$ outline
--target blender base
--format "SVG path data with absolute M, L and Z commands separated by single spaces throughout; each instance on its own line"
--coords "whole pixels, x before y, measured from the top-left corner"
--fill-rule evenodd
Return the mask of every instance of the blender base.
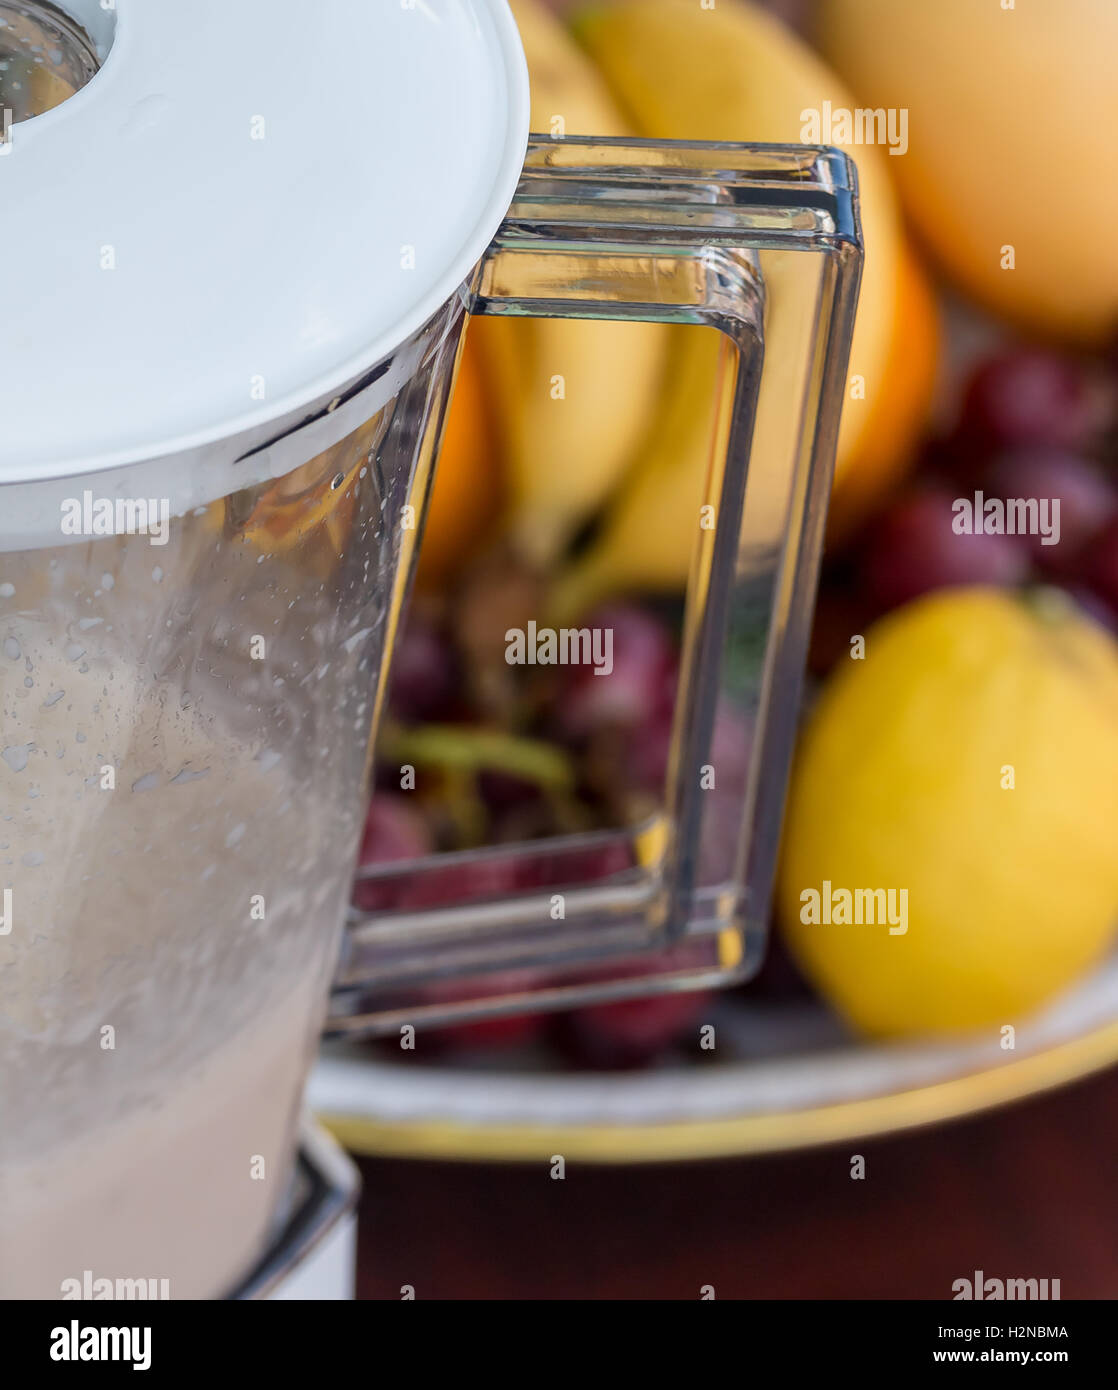
M 353 1299 L 355 1291 L 356 1204 L 361 1182 L 356 1168 L 332 1138 L 310 1121 L 304 1127 L 287 1220 L 272 1245 L 253 1272 L 230 1297 L 236 1300 L 272 1300 L 341 1301 Z

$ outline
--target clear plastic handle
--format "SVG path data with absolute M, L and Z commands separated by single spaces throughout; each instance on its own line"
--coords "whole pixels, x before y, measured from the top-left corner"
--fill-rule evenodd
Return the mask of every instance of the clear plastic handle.
M 478 272 L 470 309 L 475 314 L 634 320 L 691 325 L 720 334 L 725 402 L 695 533 L 669 769 L 662 810 L 636 827 L 366 868 L 358 874 L 357 896 L 374 910 L 352 912 L 329 1025 L 335 1033 L 393 1031 L 401 1024 L 474 1016 L 731 981 L 750 974 L 763 954 L 773 874 L 862 260 L 854 168 L 839 151 L 816 147 L 533 139 L 515 203 Z

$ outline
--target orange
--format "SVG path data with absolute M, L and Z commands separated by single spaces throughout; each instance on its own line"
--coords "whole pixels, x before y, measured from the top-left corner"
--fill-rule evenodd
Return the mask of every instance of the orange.
M 1043 335 L 1104 346 L 1118 327 L 1118 261 L 1113 248 L 1113 230 L 1118 218 L 1118 182 L 1113 177 L 1113 136 L 1118 110 L 1113 56 L 1118 49 L 1118 7 L 1110 0 L 1063 0 L 1042 4 L 1019 0 L 936 0 L 935 4 L 876 0 L 822 0 L 815 8 L 822 49 L 865 109 L 903 109 L 911 139 L 903 156 L 887 159 L 917 233 L 960 288 L 1000 316 Z
M 452 397 L 420 551 L 416 583 L 421 590 L 434 591 L 446 582 L 487 534 L 491 534 L 501 514 L 503 486 L 493 436 L 479 352 L 467 336 Z

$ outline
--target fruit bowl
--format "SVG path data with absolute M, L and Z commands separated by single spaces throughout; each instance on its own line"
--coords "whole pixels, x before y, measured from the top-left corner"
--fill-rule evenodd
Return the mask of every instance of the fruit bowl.
M 462 1051 L 451 1064 L 423 1064 L 414 1053 L 399 1061 L 375 1057 L 358 1044 L 327 1044 L 312 1076 L 308 1103 L 324 1124 L 353 1152 L 368 1155 L 484 1161 L 548 1162 L 553 1154 L 595 1163 L 651 1162 L 779 1151 L 885 1134 L 963 1116 L 1030 1096 L 1088 1075 L 1118 1060 L 1118 961 L 1115 957 L 1017 1031 L 1015 1049 L 1003 1051 L 992 1037 L 885 1045 L 855 1041 L 817 1000 L 754 1002 L 742 994 L 713 998 L 704 1017 L 715 1025 L 720 1045 L 711 1060 L 688 1062 L 673 1057 L 642 1073 L 576 1074 L 557 1071 L 547 1053 L 527 1051 L 515 1055 Z

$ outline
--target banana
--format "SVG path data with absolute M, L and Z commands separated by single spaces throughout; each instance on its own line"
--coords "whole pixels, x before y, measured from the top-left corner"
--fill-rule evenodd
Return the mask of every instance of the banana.
M 720 0 L 716 8 L 705 9 L 689 0 L 621 0 L 607 7 L 592 5 L 574 17 L 574 31 L 647 137 L 795 143 L 802 139 L 806 113 L 855 108 L 857 104 L 831 70 L 778 20 L 742 0 Z M 849 372 L 864 379 L 866 399 L 851 401 L 842 421 L 836 470 L 839 479 L 872 427 L 874 396 L 883 391 L 904 239 L 886 154 L 880 145 L 841 146 L 857 163 L 866 254 Z
M 623 591 L 674 592 L 686 585 L 696 538 L 709 533 L 702 511 L 705 504 L 717 504 L 710 466 L 723 437 L 732 402 L 718 330 L 672 325 L 669 359 L 671 386 L 662 414 L 650 425 L 640 451 L 640 461 L 604 517 L 589 547 L 557 578 L 550 596 L 550 619 L 558 627 L 577 620 L 601 602 Z
M 575 15 L 573 30 L 647 137 L 798 142 L 804 110 L 854 105 L 826 67 L 775 19 L 737 0 L 725 0 L 708 10 L 688 0 L 619 0 L 607 7 L 595 5 Z M 715 361 L 708 334 L 681 327 L 669 374 L 672 394 L 664 420 L 655 422 L 643 447 L 643 457 L 626 478 L 589 550 L 559 579 L 554 596 L 556 611 L 569 618 L 607 596 L 631 589 L 680 590 L 686 584 L 717 424 L 710 402 Z M 885 381 L 893 340 L 894 304 L 904 248 L 894 196 L 881 150 L 862 146 L 857 151 L 867 258 L 849 372 L 864 377 L 866 392 L 888 399 Z M 782 526 L 786 495 L 775 460 L 787 458 L 788 418 L 801 391 L 802 348 L 793 314 L 769 314 L 766 326 L 766 375 L 754 430 L 753 456 L 767 465 L 752 472 L 746 506 L 764 511 L 767 526 Z M 858 453 L 872 437 L 872 411 L 857 397 L 844 410 L 835 477 L 858 464 Z M 789 304 L 815 292 L 797 266 L 772 258 L 762 264 L 770 305 Z
M 661 391 L 666 338 L 663 326 L 574 320 L 478 319 L 470 327 L 471 342 L 480 350 L 499 410 L 509 473 L 509 532 L 516 550 L 528 561 L 545 569 L 555 563 L 571 537 L 607 497 L 630 462 Z M 559 22 L 538 0 L 510 0 L 527 56 L 531 80 L 531 129 L 558 138 L 570 134 L 620 136 L 634 133 L 615 104 L 604 81 Z

